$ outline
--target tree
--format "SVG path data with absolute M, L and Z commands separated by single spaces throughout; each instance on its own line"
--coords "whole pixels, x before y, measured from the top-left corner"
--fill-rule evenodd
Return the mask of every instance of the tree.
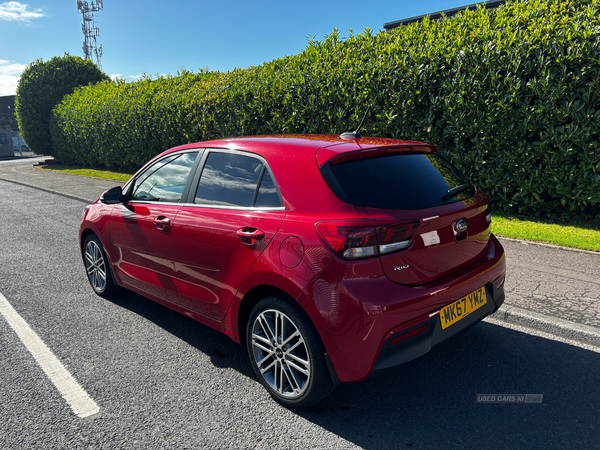
M 63 57 L 55 57 L 45 62 L 40 58 L 31 63 L 22 74 L 18 83 L 15 109 L 20 130 L 23 137 L 33 152 L 45 155 L 54 155 L 50 136 L 49 123 L 52 110 L 56 104 L 60 103 L 63 97 L 74 92 L 75 88 L 111 79 L 105 74 L 91 61 L 65 53 Z

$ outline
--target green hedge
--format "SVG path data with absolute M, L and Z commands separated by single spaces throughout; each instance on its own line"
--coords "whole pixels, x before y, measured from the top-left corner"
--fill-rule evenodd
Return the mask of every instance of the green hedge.
M 531 0 L 509 3 L 497 9 L 467 11 L 451 18 L 422 22 L 375 34 L 369 31 L 342 39 L 336 30 L 322 41 L 311 40 L 302 53 L 246 69 L 225 73 L 205 72 L 131 83 L 106 83 L 80 89 L 53 110 L 53 143 L 61 160 L 126 169 L 136 168 L 158 152 L 176 144 L 229 136 L 277 133 L 338 133 L 354 129 L 370 103 L 372 112 L 365 122 L 362 135 L 422 140 L 436 145 L 483 190 L 489 193 L 500 208 L 535 214 L 569 211 L 600 215 L 600 60 L 600 0 Z
M 186 131 L 191 128 L 190 120 L 185 114 L 185 106 L 191 99 L 190 95 L 192 86 L 209 80 L 215 75 L 208 72 L 196 74 L 185 71 L 175 78 L 171 76 L 155 80 L 145 75 L 142 80 L 134 83 L 127 83 L 121 79 L 99 83 L 91 88 L 81 88 L 68 97 L 55 109 L 51 127 L 53 142 L 60 160 L 67 163 L 124 170 L 135 170 L 156 154 L 170 147 L 193 140 Z
M 39 58 L 28 65 L 19 80 L 16 98 L 16 114 L 21 134 L 33 152 L 43 155 L 54 155 L 49 128 L 49 124 L 52 108 L 62 100 L 64 96 L 73 92 L 76 87 L 110 79 L 91 61 L 67 54 L 62 57 L 55 57 L 46 62 Z

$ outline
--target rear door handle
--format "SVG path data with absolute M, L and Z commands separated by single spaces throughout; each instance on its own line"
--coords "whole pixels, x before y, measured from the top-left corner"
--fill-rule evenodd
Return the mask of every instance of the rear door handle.
M 245 227 L 237 230 L 236 235 L 244 244 L 249 246 L 254 244 L 256 241 L 264 239 L 265 233 L 261 230 L 251 227 Z
M 166 226 L 167 227 L 170 226 L 170 219 L 164 216 L 159 216 L 155 218 L 153 222 L 158 230 L 164 230 Z

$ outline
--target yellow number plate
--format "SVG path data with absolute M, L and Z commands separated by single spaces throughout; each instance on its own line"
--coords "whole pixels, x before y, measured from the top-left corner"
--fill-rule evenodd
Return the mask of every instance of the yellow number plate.
M 484 286 L 474 292 L 459 300 L 443 308 L 440 313 L 441 327 L 444 329 L 457 322 L 487 303 L 486 292 Z

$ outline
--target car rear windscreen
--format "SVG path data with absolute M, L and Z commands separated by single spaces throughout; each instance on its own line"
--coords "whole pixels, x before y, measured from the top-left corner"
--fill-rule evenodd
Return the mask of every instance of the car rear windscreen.
M 475 189 L 457 169 L 437 154 L 397 154 L 352 160 L 336 164 L 329 162 L 320 167 L 325 179 L 336 195 L 345 202 L 358 206 L 383 209 L 404 210 L 424 209 L 467 199 L 475 195 Z M 458 195 L 448 198 L 448 190 L 465 185 Z

